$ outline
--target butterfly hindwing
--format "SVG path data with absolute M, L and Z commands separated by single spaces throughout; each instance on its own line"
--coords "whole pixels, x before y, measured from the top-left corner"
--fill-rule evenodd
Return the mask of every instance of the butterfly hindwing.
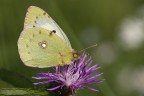
M 67 46 L 63 40 L 58 36 L 54 33 L 43 28 L 37 27 L 34 28 L 32 28 L 24 29 L 20 36 L 19 40 L 18 41 L 18 47 L 20 56 L 25 65 L 33 67 L 37 67 L 41 68 L 53 66 L 64 64 L 70 64 L 73 58 L 72 53 L 73 50 Z

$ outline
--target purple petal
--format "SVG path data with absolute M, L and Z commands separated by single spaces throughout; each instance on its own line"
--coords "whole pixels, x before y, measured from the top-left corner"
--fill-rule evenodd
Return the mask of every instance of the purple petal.
M 91 80 L 96 79 L 102 75 L 104 73 L 99 73 L 101 74 L 95 74 L 97 75 L 93 76 L 87 80 Z
M 60 85 L 52 88 L 46 89 L 49 90 L 55 90 L 61 87 L 63 85 Z
M 86 86 L 81 86 L 81 88 L 86 88 L 93 91 L 99 91 L 97 89 Z
M 98 68 L 98 64 L 97 64 L 93 66 L 87 70 L 86 71 L 86 77 L 91 75 L 94 71 L 100 68 L 99 66 Z
M 88 55 L 83 55 L 85 56 L 82 56 L 78 64 L 78 67 L 80 67 L 84 62 L 87 56 Z
M 34 83 L 32 84 L 37 85 L 49 83 L 49 81 L 45 81 L 41 82 Z
M 90 56 L 88 60 L 86 60 L 85 64 L 87 65 L 91 60 L 91 58 Z

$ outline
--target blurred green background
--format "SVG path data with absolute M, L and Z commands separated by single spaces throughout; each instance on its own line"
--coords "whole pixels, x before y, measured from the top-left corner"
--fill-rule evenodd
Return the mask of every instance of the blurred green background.
M 105 83 L 98 85 L 91 85 L 97 88 L 101 91 L 99 92 L 93 92 L 85 89 L 78 92 L 76 96 L 139 96 L 144 96 L 144 0 L 0 0 L 0 88 L 23 87 L 28 87 L 32 86 L 29 80 L 33 82 L 31 77 L 36 75 L 37 72 L 44 70 L 51 70 L 51 68 L 47 69 L 43 69 L 33 68 L 28 67 L 23 64 L 19 57 L 17 46 L 17 41 L 21 31 L 23 30 L 24 19 L 26 12 L 27 8 L 32 5 L 38 6 L 43 9 L 50 14 L 50 15 L 58 24 L 64 31 L 70 40 L 72 45 L 75 50 L 80 50 L 94 44 L 98 44 L 98 46 L 87 51 L 93 56 L 94 63 L 99 63 L 102 67 L 100 71 L 104 73 L 103 78 L 105 78 Z

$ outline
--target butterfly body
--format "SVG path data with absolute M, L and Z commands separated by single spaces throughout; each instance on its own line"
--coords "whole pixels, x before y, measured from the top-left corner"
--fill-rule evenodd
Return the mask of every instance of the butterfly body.
M 46 12 L 39 8 L 34 6 L 32 6 L 28 8 L 28 11 L 26 15 L 25 21 L 24 28 L 19 38 L 18 42 L 18 46 L 20 57 L 24 63 L 25 65 L 33 67 L 43 68 L 48 67 L 65 64 L 69 64 L 73 61 L 74 57 L 73 55 L 75 52 L 72 48 L 70 43 L 68 39 L 64 33 L 61 29 L 55 22 Z

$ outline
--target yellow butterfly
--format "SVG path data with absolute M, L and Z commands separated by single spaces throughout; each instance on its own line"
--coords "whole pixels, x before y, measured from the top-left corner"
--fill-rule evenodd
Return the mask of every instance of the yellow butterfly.
M 60 27 L 56 24 L 54 20 L 43 10 L 38 7 L 34 6 L 30 6 L 28 9 L 25 19 L 24 28 L 20 35 L 18 42 L 18 49 L 20 56 L 21 59 L 25 65 L 33 67 L 43 68 L 48 67 L 65 64 L 70 64 L 73 60 L 73 59 L 77 57 L 77 53 L 73 50 L 69 41 L 67 37 Z

